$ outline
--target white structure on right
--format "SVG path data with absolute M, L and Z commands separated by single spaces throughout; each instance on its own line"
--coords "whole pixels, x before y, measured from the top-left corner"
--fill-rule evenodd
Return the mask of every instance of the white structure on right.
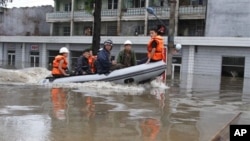
M 238 1 L 232 0 L 208 0 L 207 3 L 207 12 L 206 21 L 205 32 L 205 36 L 222 37 L 250 37 L 250 1 L 248 0 L 236 0 Z

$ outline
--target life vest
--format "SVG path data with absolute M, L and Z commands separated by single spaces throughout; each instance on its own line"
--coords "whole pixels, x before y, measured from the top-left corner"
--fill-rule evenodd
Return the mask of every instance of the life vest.
M 151 58 L 151 59 L 156 61 L 161 60 L 163 60 L 165 58 L 164 51 L 164 41 L 162 37 L 161 36 L 157 36 L 153 38 L 152 37 L 148 44 L 147 48 L 148 52 L 148 59 L 150 56 L 151 52 L 153 48 L 152 47 L 152 42 L 154 41 L 158 42 L 157 43 L 156 49 L 154 54 Z
M 95 62 L 97 58 L 97 56 L 90 56 L 88 59 L 89 65 L 92 73 L 95 73 L 96 71 Z
M 54 60 L 53 63 L 52 74 L 55 75 L 63 75 L 63 74 L 59 69 L 59 64 L 61 60 L 64 60 L 64 63 L 62 65 L 62 69 L 66 70 L 67 68 L 68 63 L 66 57 L 65 57 L 61 55 L 57 55 Z

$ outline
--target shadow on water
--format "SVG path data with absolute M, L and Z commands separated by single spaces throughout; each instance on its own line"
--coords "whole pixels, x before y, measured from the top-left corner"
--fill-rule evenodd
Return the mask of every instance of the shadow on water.
M 181 80 L 177 79 L 168 82 L 169 89 L 163 89 L 155 87 L 143 86 L 123 86 L 104 83 L 93 83 L 69 87 L 48 87 L 33 85 L 0 85 L 0 140 L 4 140 L 13 141 L 17 140 L 34 141 L 66 141 L 70 140 L 79 141 L 83 140 L 94 141 L 101 141 L 105 140 L 114 141 L 127 141 L 127 140 L 140 141 L 206 141 L 212 138 L 216 132 L 220 130 L 237 112 L 243 112 L 237 124 L 249 124 L 249 116 L 250 104 L 249 98 L 250 90 L 249 86 L 250 82 L 248 79 L 240 79 L 222 78 L 199 75 L 182 75 Z M 132 89 L 136 91 L 136 87 L 145 87 L 145 90 L 139 93 L 134 93 L 129 91 L 123 92 L 127 89 Z M 74 84 L 64 84 L 68 86 Z M 104 84 L 106 87 L 99 86 Z

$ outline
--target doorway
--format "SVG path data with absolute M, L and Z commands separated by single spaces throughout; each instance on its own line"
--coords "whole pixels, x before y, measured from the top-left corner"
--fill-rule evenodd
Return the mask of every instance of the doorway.
M 30 67 L 39 67 L 39 52 L 30 52 Z

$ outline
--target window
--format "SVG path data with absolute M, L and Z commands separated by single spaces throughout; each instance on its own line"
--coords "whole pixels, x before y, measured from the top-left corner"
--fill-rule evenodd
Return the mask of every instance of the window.
M 10 66 L 14 66 L 15 64 L 15 51 L 8 51 L 8 65 Z
M 205 2 L 205 0 L 190 0 L 190 4 L 193 5 L 203 5 Z
M 145 0 L 127 0 L 127 8 L 138 8 L 145 7 Z
M 109 25 L 111 26 L 107 26 L 107 35 L 110 36 L 116 36 L 117 34 L 117 26 L 113 25 L 115 26 Z
M 67 26 L 63 28 L 63 35 L 66 36 L 70 36 L 70 28 L 71 27 Z
M 39 52 L 30 52 L 30 67 L 39 67 Z
M 118 5 L 118 0 L 108 0 L 108 9 L 117 9 Z
M 0 11 L 0 23 L 4 22 L 3 21 L 3 15 Z
M 234 58 L 234 56 L 230 57 L 229 56 L 225 56 L 223 57 L 222 58 L 222 73 L 221 71 L 222 76 L 226 76 L 239 77 L 244 77 L 244 73 L 245 61 L 245 57 L 239 57 L 235 56 Z
M 135 31 L 135 35 L 144 34 L 144 26 L 137 26 Z
M 65 4 L 64 10 L 68 12 L 71 11 L 71 3 L 66 3 L 68 4 Z
M 87 36 L 91 36 L 92 34 L 92 27 L 91 27 L 87 26 L 89 27 L 84 27 L 84 35 Z

